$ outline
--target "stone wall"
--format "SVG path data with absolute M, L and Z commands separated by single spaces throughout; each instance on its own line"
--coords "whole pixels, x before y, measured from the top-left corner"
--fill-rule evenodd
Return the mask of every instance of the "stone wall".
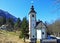
M 47 39 L 41 40 L 41 43 L 57 43 L 57 39 L 51 39 L 47 40 L 49 39 Z

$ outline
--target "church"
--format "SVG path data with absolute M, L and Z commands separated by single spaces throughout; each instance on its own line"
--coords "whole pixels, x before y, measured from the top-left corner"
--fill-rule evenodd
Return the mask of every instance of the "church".
M 46 39 L 47 37 L 46 29 L 46 25 L 41 21 L 37 22 L 36 17 L 36 12 L 33 5 L 32 4 L 29 14 L 29 38 L 31 42 L 33 40 L 35 43 L 35 40 Z

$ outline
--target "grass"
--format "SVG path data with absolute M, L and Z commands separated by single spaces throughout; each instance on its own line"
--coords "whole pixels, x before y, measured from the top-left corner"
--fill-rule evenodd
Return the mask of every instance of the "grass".
M 40 43 L 40 41 L 37 41 L 37 43 Z
M 19 34 L 18 34 L 15 32 L 11 32 L 3 30 L 0 30 L 0 43 L 24 43 L 22 39 L 19 39 Z
M 3 30 L 0 30 L 0 43 L 24 43 L 23 40 L 19 38 L 20 32 L 16 31 L 18 32 L 11 32 Z M 37 41 L 37 43 L 40 43 L 40 41 Z M 27 40 L 26 43 L 29 43 Z

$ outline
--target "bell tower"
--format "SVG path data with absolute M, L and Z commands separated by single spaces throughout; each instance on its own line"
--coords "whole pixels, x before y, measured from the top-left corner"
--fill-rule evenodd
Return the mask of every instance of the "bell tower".
M 31 42 L 36 43 L 37 36 L 36 25 L 36 11 L 34 10 L 34 6 L 32 4 L 31 9 L 29 13 L 29 38 Z

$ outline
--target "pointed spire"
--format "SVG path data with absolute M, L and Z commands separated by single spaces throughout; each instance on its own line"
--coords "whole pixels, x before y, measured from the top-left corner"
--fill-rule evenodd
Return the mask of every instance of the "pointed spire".
M 34 6 L 32 4 L 31 9 L 29 13 L 36 13 L 35 9 L 34 11 Z
M 31 10 L 34 10 L 34 6 L 32 4 Z

